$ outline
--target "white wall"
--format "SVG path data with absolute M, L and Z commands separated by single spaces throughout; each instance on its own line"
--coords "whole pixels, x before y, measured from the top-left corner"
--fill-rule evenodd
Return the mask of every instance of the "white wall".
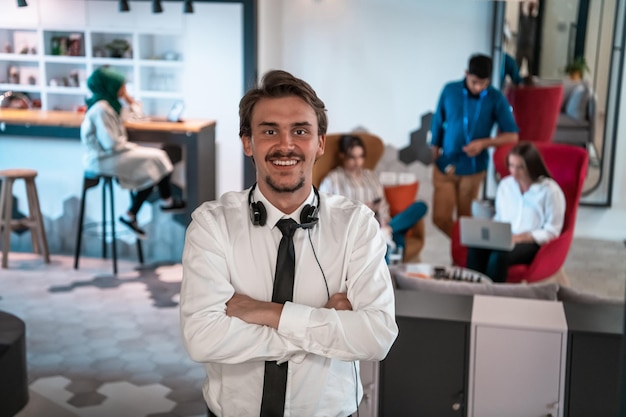
M 348 131 L 360 125 L 382 137 L 384 141 L 399 147 L 407 146 L 410 132 L 419 127 L 422 113 L 434 110 L 442 86 L 449 81 L 463 78 L 469 55 L 476 52 L 489 53 L 491 44 L 492 6 L 490 2 L 459 0 L 344 0 L 340 1 L 318 0 L 260 0 L 259 74 L 275 68 L 285 69 L 310 83 L 328 107 L 330 132 Z

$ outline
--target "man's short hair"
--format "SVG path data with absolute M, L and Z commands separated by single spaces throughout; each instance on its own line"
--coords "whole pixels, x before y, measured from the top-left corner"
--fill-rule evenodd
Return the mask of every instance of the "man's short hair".
M 493 64 L 492 59 L 488 56 L 481 54 L 476 54 L 470 57 L 468 65 L 468 73 L 477 77 L 481 79 L 486 79 L 491 78 Z
M 239 136 L 250 136 L 252 131 L 251 124 L 253 108 L 260 99 L 267 98 L 279 98 L 295 96 L 300 98 L 312 107 L 316 114 L 318 123 L 318 135 L 326 134 L 328 124 L 325 105 L 310 85 L 304 81 L 295 77 L 286 71 L 278 70 L 272 70 L 265 74 L 258 85 L 247 91 L 240 101 L 239 106 L 240 127 Z

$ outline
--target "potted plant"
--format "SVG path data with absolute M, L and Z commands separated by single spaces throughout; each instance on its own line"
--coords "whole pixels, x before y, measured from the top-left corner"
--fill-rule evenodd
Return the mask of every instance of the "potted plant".
M 574 81 L 579 81 L 583 78 L 584 74 L 590 70 L 586 62 L 586 60 L 583 56 L 579 56 L 574 58 L 571 62 L 567 64 L 565 68 L 565 72 L 569 75 L 570 79 Z
M 122 58 L 127 51 L 130 50 L 130 46 L 129 42 L 123 39 L 114 39 L 109 43 L 104 46 L 110 51 L 111 57 L 116 58 Z

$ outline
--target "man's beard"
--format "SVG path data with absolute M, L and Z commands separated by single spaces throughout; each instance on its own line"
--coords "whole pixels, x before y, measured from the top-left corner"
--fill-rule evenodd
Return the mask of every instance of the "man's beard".
M 289 193 L 294 192 L 300 189 L 304 186 L 305 180 L 303 176 L 299 182 L 292 186 L 280 186 L 274 183 L 269 174 L 266 178 L 266 182 L 271 189 L 276 192 L 281 193 Z
M 266 178 L 266 182 L 271 189 L 276 192 L 281 193 L 289 193 L 294 192 L 298 190 L 304 186 L 305 180 L 303 176 L 298 183 L 293 186 L 280 186 L 274 183 L 269 175 Z M 285 153 L 280 151 L 276 151 L 266 156 L 266 161 L 270 161 L 271 159 L 286 158 L 297 158 L 300 160 L 304 160 L 304 156 L 295 152 L 291 151 Z

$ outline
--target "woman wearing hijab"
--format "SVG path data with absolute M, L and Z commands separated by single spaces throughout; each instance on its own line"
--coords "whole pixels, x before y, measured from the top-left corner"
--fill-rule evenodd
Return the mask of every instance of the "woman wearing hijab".
M 143 147 L 129 141 L 120 114 L 122 106 L 118 98 L 122 98 L 130 105 L 135 103 L 126 90 L 125 80 L 123 76 L 107 68 L 97 68 L 87 80 L 87 85 L 92 94 L 86 101 L 88 108 L 81 126 L 81 138 L 85 151 L 83 162 L 86 171 L 115 177 L 122 188 L 133 190 L 136 194 L 127 213 L 118 219 L 133 231 L 140 238 L 146 238 L 145 231 L 138 226 L 136 219 L 137 213 L 156 185 L 162 200 L 161 209 L 165 211 L 179 210 L 185 207 L 185 203 L 172 198 L 170 180 L 173 166 L 168 156 L 163 150 L 149 147 Z

